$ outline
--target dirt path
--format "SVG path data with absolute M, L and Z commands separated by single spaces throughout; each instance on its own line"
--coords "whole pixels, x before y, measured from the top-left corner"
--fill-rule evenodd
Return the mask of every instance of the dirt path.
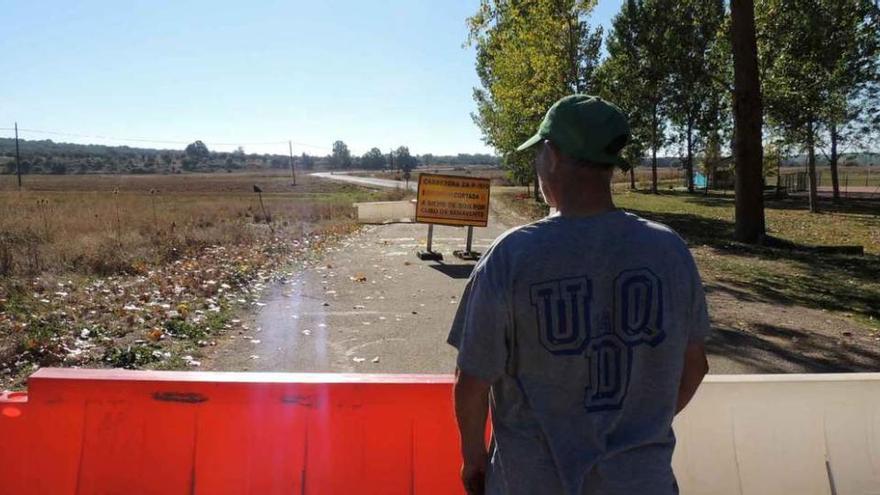
M 769 303 L 753 293 L 717 281 L 707 280 L 705 284 L 707 293 L 713 330 L 707 343 L 712 373 L 797 373 L 870 372 L 880 370 L 880 335 L 852 318 L 802 306 Z

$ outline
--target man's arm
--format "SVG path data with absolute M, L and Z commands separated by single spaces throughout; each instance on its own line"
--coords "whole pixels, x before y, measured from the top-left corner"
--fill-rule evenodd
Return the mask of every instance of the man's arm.
M 703 342 L 701 340 L 688 343 L 686 348 L 684 358 L 684 366 L 681 377 L 678 395 L 676 413 L 677 414 L 683 410 L 691 400 L 709 369 Z
M 460 438 L 463 463 L 461 474 L 465 489 L 469 495 L 484 494 L 485 476 L 488 458 L 487 448 L 485 444 L 486 424 L 489 406 L 488 397 L 491 384 L 485 381 L 467 374 L 457 368 L 454 390 L 454 403 Z

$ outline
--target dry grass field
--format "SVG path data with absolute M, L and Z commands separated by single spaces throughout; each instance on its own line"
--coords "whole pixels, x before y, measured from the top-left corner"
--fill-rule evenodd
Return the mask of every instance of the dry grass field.
M 18 193 L 12 177 L 6 176 L 0 184 L 0 210 L 8 212 L 0 218 L 0 275 L 34 275 L 44 272 L 56 273 L 72 271 L 83 274 L 108 275 L 139 272 L 143 267 L 166 262 L 184 250 L 209 246 L 250 243 L 264 234 L 276 231 L 295 236 L 310 232 L 315 226 L 350 221 L 352 201 L 378 196 L 359 187 L 326 182 L 303 176 L 296 187 L 289 186 L 289 177 L 282 175 L 216 174 L 212 175 L 126 176 L 26 176 L 25 189 Z M 263 207 L 253 190 L 254 184 L 262 189 Z
M 322 246 L 355 229 L 353 202 L 392 199 L 400 192 L 378 192 L 355 186 L 301 176 L 294 187 L 284 174 L 196 174 L 157 176 L 26 176 L 23 190 L 18 192 L 14 177 L 0 175 L 0 321 L 0 387 L 17 384 L 33 365 L 145 366 L 178 367 L 197 364 L 197 347 L 211 344 L 211 335 L 226 328 L 238 309 L 254 304 L 265 283 L 320 252 Z M 262 205 L 254 189 L 255 185 L 262 189 Z

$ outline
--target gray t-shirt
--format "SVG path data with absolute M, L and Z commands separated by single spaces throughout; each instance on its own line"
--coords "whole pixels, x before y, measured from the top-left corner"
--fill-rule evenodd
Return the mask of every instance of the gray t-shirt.
M 685 348 L 689 341 L 704 340 L 710 328 L 705 298 L 697 268 L 685 243 L 670 229 L 619 209 L 591 217 L 577 218 L 554 216 L 511 230 L 499 237 L 475 268 L 466 287 L 447 342 L 459 350 L 457 365 L 463 372 L 492 383 L 490 399 L 494 435 L 487 484 L 487 494 L 677 494 L 671 462 L 675 439 L 671 426 L 675 411 Z

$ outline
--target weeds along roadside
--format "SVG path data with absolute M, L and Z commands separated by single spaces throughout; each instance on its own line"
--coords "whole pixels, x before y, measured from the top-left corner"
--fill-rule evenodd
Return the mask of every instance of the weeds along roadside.
M 199 348 L 213 344 L 213 338 L 237 324 L 236 313 L 257 304 L 262 289 L 274 279 L 284 277 L 320 255 L 322 248 L 355 231 L 353 201 L 396 199 L 397 192 L 372 192 L 347 186 L 338 189 L 292 195 L 264 194 L 265 214 L 252 194 L 163 193 L 154 187 L 147 191 L 26 192 L 0 195 L 0 209 L 16 212 L 0 219 L 0 388 L 18 387 L 36 366 L 87 366 L 177 368 L 198 365 Z

